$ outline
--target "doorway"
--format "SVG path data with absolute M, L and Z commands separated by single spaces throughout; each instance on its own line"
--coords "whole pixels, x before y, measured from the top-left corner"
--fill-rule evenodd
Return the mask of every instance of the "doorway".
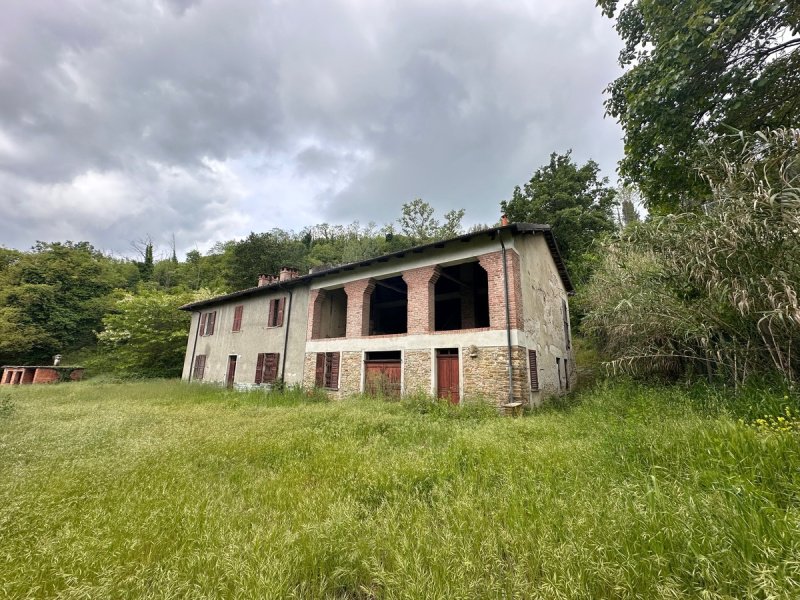
M 237 360 L 237 355 L 229 355 L 228 365 L 226 379 L 226 388 L 232 388 L 234 383 Z
M 437 397 L 448 400 L 451 404 L 458 404 L 460 400 L 459 361 L 458 348 L 449 348 L 447 349 L 437 349 L 436 354 L 437 380 Z

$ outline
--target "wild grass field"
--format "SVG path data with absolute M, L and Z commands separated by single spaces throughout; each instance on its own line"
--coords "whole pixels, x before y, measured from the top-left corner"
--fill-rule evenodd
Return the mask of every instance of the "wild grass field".
M 82 383 L 0 390 L 0 595 L 15 598 L 800 598 L 800 435 L 787 431 L 760 431 L 728 413 L 724 396 L 625 383 L 605 385 L 521 418 L 503 418 L 481 408 L 451 409 L 422 402 L 392 403 L 361 398 L 325 403 L 299 394 L 264 395 L 160 381 L 122 384 Z M 745 421 L 795 401 L 778 393 L 760 392 L 744 412 Z

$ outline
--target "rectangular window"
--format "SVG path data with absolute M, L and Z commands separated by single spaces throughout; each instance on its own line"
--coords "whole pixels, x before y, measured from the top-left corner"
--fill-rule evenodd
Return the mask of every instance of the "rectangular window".
M 192 376 L 194 380 L 203 381 L 206 362 L 206 355 L 197 355 L 195 358 L 194 367 Z
M 216 311 L 211 311 L 213 312 L 204 313 L 200 315 L 199 334 L 201 336 L 208 336 L 213 335 L 214 331 L 216 316 Z
M 564 375 L 565 387 L 568 392 L 570 389 L 569 377 L 568 368 L 568 359 L 565 358 L 563 362 L 564 362 Z
M 277 298 L 270 300 L 267 327 L 279 327 L 283 325 L 283 315 L 284 311 L 285 297 Z
M 566 301 L 562 298 L 562 308 L 563 324 L 565 339 L 566 349 L 569 350 L 571 346 L 568 309 Z
M 537 354 L 535 350 L 528 350 L 529 363 L 529 367 L 530 383 L 531 391 L 539 391 L 538 373 L 537 360 Z
M 243 305 L 239 305 L 235 307 L 235 309 L 233 322 L 232 331 L 237 332 L 241 331 L 242 318 L 244 306 Z
M 272 383 L 276 381 L 278 376 L 279 353 L 259 353 L 257 357 L 257 361 L 255 379 L 255 384 L 268 383 Z
M 316 360 L 316 372 L 315 383 L 317 387 L 323 387 L 331 389 L 338 389 L 340 354 L 339 352 L 327 352 L 325 353 L 317 353 Z

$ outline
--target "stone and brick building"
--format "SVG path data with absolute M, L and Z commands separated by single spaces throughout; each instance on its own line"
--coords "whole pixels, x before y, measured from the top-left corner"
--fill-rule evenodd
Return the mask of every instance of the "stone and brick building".
M 184 380 L 213 382 L 243 388 L 272 385 L 275 381 L 324 388 L 337 397 L 373 391 L 396 395 L 424 392 L 456 402 L 483 399 L 503 405 L 515 402 L 538 404 L 543 397 L 567 391 L 575 382 L 575 367 L 571 344 L 568 301 L 573 289 L 549 226 L 519 223 L 501 226 L 301 276 L 293 269 L 283 269 L 279 277 L 260 276 L 258 286 L 182 307 L 193 314 L 183 372 Z

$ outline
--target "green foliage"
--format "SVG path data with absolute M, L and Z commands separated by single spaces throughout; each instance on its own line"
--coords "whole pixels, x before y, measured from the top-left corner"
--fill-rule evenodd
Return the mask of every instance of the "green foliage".
M 100 328 L 102 317 L 110 308 L 112 290 L 126 285 L 128 265 L 123 261 L 117 261 L 103 255 L 86 242 L 39 243 L 30 252 L 7 255 L 0 273 L 0 362 L 23 362 L 50 361 L 53 355 L 94 343 L 93 331 Z
M 304 270 L 308 268 L 308 263 L 306 257 L 307 249 L 297 235 L 277 228 L 268 232 L 260 233 L 251 232 L 246 239 L 232 244 L 228 250 L 225 276 L 228 287 L 232 289 L 243 289 L 256 286 L 259 274 L 277 274 L 283 266 L 295 267 Z
M 462 231 L 461 222 L 465 213 L 464 209 L 448 211 L 444 216 L 444 224 L 434 217 L 435 210 L 430 204 L 419 198 L 402 205 L 402 216 L 398 220 L 402 234 L 408 238 L 414 244 L 420 244 L 440 239 L 445 239 L 458 236 Z
M 592 160 L 580 167 L 574 163 L 569 150 L 565 155 L 551 154 L 549 164 L 537 169 L 528 183 L 521 188 L 517 185 L 510 200 L 501 202 L 501 208 L 511 221 L 550 224 L 573 281 L 579 283 L 588 279 L 592 264 L 590 249 L 595 240 L 600 236 L 615 229 L 613 213 L 615 190 L 609 186 L 607 178 L 599 178 L 599 166 Z
M 704 212 L 664 216 L 627 228 L 603 247 L 603 262 L 582 297 L 589 310 L 582 329 L 596 341 L 615 369 L 639 373 L 717 377 L 740 383 L 752 375 L 776 374 L 791 382 L 800 377 L 800 360 L 794 350 L 800 346 L 800 305 L 798 299 L 800 276 L 800 130 L 781 130 L 749 136 L 739 136 L 736 156 L 719 157 L 714 175 L 710 180 L 715 200 Z
M 179 307 L 190 302 L 210 297 L 211 293 L 206 290 L 201 292 L 172 294 L 150 288 L 141 288 L 137 294 L 127 293 L 117 300 L 113 311 L 103 318 L 104 330 L 96 336 L 103 351 L 101 364 L 104 370 L 128 377 L 173 377 L 181 375 L 190 319 L 189 313 L 180 311 Z
M 616 29 L 626 45 L 620 54 L 620 64 L 628 70 L 608 87 L 607 113 L 620 121 L 625 133 L 625 155 L 620 164 L 620 174 L 639 185 L 651 214 L 662 214 L 696 208 L 712 194 L 707 182 L 694 170 L 694 166 L 705 159 L 702 144 L 733 128 L 746 131 L 796 125 L 800 119 L 800 40 L 800 9 L 797 2 L 769 0 L 697 0 L 690 2 L 665 2 L 661 0 L 633 0 L 617 10 L 618 0 L 597 0 L 605 15 L 616 18 Z
M 58 386 L 28 386 L 8 392 L 17 403 L 13 418 L 0 420 L 3 459 L 0 463 L 0 570 L 4 595 L 15 598 L 37 597 L 440 598 L 793 598 L 800 587 L 800 537 L 796 516 L 800 484 L 800 435 L 764 435 L 722 413 L 702 412 L 691 389 L 606 384 L 572 399 L 564 408 L 550 407 L 521 418 L 440 418 L 407 410 L 405 405 L 364 399 L 311 403 L 299 395 L 231 392 L 214 386 L 157 381 L 120 385 L 81 383 Z

